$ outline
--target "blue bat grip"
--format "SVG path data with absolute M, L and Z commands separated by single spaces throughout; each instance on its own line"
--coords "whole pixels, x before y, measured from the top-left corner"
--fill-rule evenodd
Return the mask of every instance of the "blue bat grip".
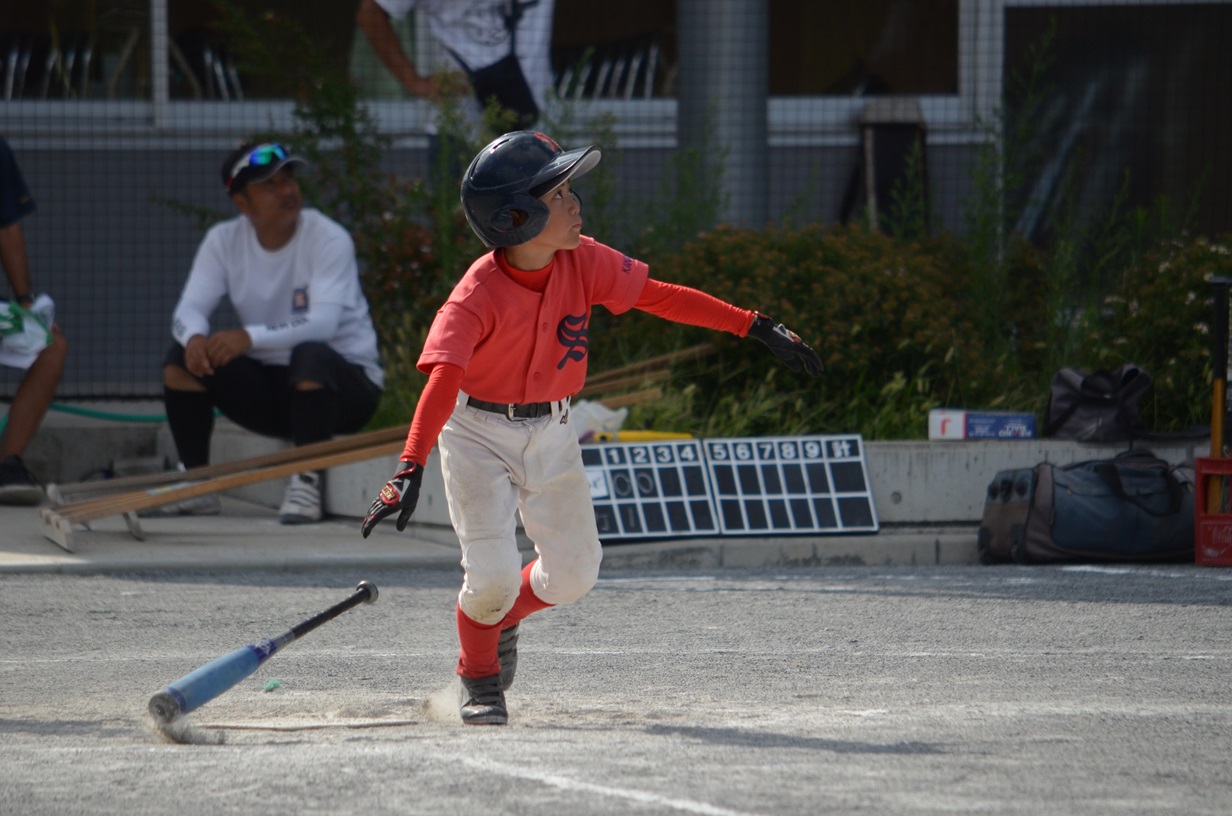
M 252 674 L 279 647 L 272 640 L 264 640 L 257 644 L 250 644 L 212 661 L 168 685 L 150 700 L 149 709 L 156 718 L 167 723 L 176 716 L 189 713 L 217 696 Z

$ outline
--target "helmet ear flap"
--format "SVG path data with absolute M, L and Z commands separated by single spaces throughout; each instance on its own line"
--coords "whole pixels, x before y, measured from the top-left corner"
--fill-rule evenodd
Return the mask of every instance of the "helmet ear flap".
M 527 242 L 540 234 L 549 220 L 550 212 L 548 208 L 543 202 L 527 193 L 515 193 L 507 203 L 495 210 L 489 218 L 488 229 L 483 236 L 494 246 L 510 246 Z

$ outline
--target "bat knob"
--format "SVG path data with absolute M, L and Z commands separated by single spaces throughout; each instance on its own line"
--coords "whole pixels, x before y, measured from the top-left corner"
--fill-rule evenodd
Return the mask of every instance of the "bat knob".
M 171 694 L 164 690 L 153 695 L 150 700 L 148 706 L 149 711 L 155 720 L 161 723 L 169 723 L 181 713 L 180 705 Z
M 367 597 L 364 601 L 365 604 L 371 604 L 377 601 L 379 594 L 378 589 L 376 585 L 366 580 L 361 580 L 357 586 L 356 591 L 367 590 Z

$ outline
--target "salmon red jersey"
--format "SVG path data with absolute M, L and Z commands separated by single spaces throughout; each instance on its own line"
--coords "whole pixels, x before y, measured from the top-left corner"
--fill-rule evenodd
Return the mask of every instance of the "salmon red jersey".
M 517 404 L 560 400 L 576 394 L 584 384 L 588 360 L 590 315 L 594 305 L 600 305 L 617 315 L 631 309 L 637 301 L 648 278 L 648 265 L 583 235 L 577 249 L 557 252 L 546 287 L 541 294 L 516 283 L 500 267 L 493 253 L 486 253 L 471 266 L 436 315 L 417 365 L 426 374 L 435 364 L 448 363 L 465 369 L 460 390 L 481 400 Z

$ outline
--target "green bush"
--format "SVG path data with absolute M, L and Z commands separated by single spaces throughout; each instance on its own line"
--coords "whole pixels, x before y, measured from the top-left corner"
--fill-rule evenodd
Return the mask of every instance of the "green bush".
M 1096 307 L 1081 316 L 1082 342 L 1074 364 L 1088 369 L 1114 368 L 1125 362 L 1134 362 L 1152 375 L 1155 384 L 1139 404 L 1146 426 L 1161 430 L 1178 430 L 1211 422 L 1211 326 L 1214 316 L 1212 277 L 1232 277 L 1232 258 L 1227 239 L 1218 243 L 1199 238 L 1170 241 L 1144 256 L 1141 261 L 1125 269 L 1117 290 Z
M 622 356 L 654 356 L 677 346 L 716 340 L 721 343 L 721 354 L 696 367 L 684 384 L 696 386 L 692 404 L 700 425 L 682 430 L 764 433 L 847 431 L 905 433 L 904 424 L 921 424 L 928 411 L 960 385 L 961 372 L 979 359 L 961 340 L 970 331 L 956 299 L 944 294 L 956 282 L 936 254 L 912 250 L 883 235 L 860 228 L 828 229 L 812 226 L 796 229 L 738 230 L 724 226 L 653 263 L 651 274 L 659 279 L 699 288 L 731 303 L 755 309 L 793 328 L 818 350 L 828 369 L 818 380 L 796 376 L 754 341 L 724 341 L 705 329 L 677 328 L 645 314 L 622 316 L 610 329 Z M 610 338 L 601 337 L 593 344 L 600 349 L 591 366 L 618 362 L 604 357 L 604 345 Z M 881 409 L 888 399 L 896 408 L 889 415 Z M 653 421 L 649 406 L 637 416 Z
M 1042 425 L 1052 376 L 1063 364 L 1091 370 L 1135 362 L 1153 375 L 1157 383 L 1141 404 L 1147 425 L 1163 432 L 1203 424 L 1209 419 L 1211 287 L 1206 281 L 1211 275 L 1232 275 L 1232 257 L 1225 246 L 1201 240 L 1170 243 L 1123 270 L 1115 292 L 1092 307 L 1059 314 L 1051 310 L 1048 256 L 1025 245 L 1016 246 L 1005 262 L 1008 276 L 997 337 L 987 338 L 978 329 L 963 244 L 953 237 L 906 244 L 859 227 L 751 230 L 720 228 L 659 259 L 650 272 L 655 278 L 696 287 L 784 322 L 818 350 L 828 370 L 816 380 L 794 375 L 754 341 L 739 341 L 635 312 L 614 318 L 597 311 L 593 322 L 592 373 L 711 340 L 719 344 L 717 355 L 674 367 L 666 398 L 633 408 L 625 426 L 717 435 L 859 432 L 871 439 L 925 438 L 928 410 L 939 406 L 1036 412 Z M 1051 346 L 1060 336 L 1071 350 L 1061 358 Z

